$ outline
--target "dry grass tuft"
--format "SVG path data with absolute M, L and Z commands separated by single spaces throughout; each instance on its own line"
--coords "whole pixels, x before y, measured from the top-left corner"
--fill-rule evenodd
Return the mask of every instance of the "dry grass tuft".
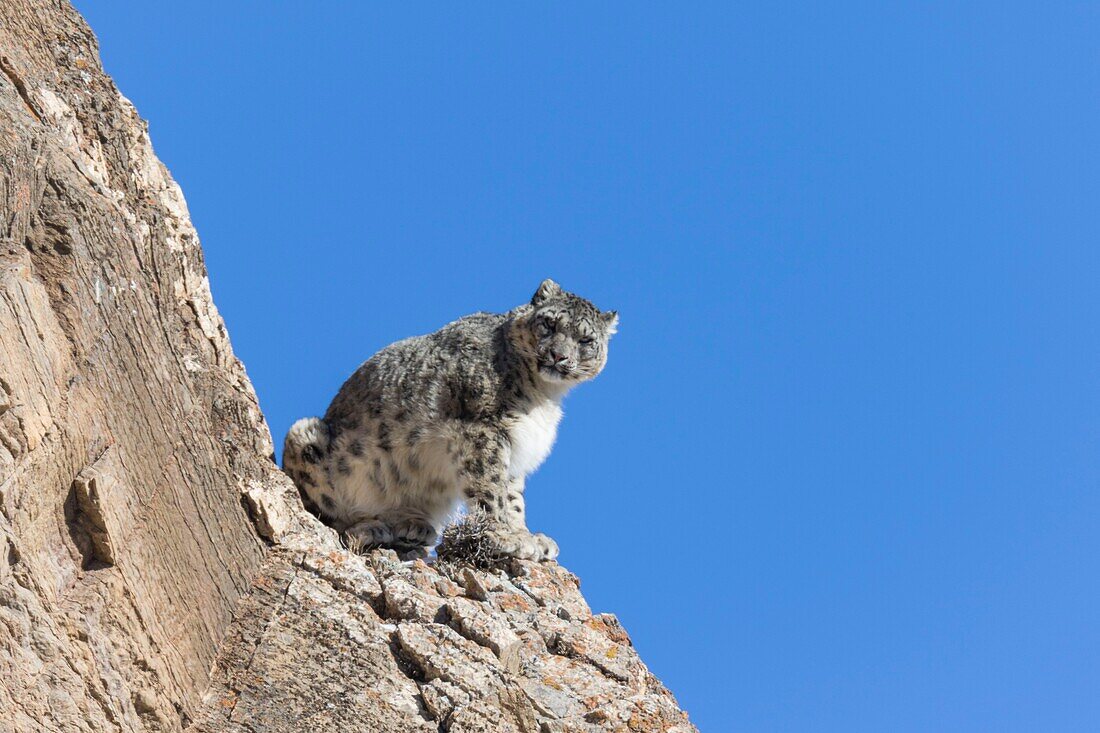
M 443 531 L 441 541 L 435 549 L 439 562 L 457 565 L 467 564 L 482 569 L 490 569 L 508 567 L 510 558 L 498 556 L 495 546 L 487 534 L 490 523 L 477 515 L 470 515 L 449 526 Z

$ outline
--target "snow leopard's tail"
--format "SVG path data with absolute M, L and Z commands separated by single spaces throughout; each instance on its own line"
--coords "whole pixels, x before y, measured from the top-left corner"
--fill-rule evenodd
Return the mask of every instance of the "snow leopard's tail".
M 322 497 L 326 496 L 325 491 L 329 481 L 322 463 L 329 450 L 330 434 L 328 426 L 322 419 L 314 417 L 300 419 L 292 425 L 285 438 L 283 456 L 283 470 L 294 482 L 298 488 L 307 509 L 316 514 L 320 512 Z

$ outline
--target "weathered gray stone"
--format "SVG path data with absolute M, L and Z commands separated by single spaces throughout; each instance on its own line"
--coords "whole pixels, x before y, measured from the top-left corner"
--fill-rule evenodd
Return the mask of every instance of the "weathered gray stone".
M 433 719 L 441 721 L 447 719 L 456 708 L 469 704 L 471 700 L 471 696 L 459 687 L 440 678 L 436 678 L 423 684 L 420 689 L 423 700 Z
M 570 619 L 584 620 L 592 615 L 587 603 L 579 591 L 580 583 L 576 576 L 555 563 L 544 563 L 536 564 L 515 562 L 513 568 L 512 583 L 535 599 L 539 604 L 560 616 Z
M 586 660 L 606 674 L 618 680 L 639 688 L 644 680 L 644 668 L 633 649 L 629 646 L 614 642 L 588 626 L 571 623 L 554 632 L 547 645 L 551 651 L 571 657 Z
M 348 724 L 358 716 L 383 730 L 419 730 L 428 722 L 445 731 L 629 730 L 634 731 L 693 730 L 669 693 L 650 676 L 617 621 L 608 616 L 590 616 L 585 622 L 566 621 L 548 609 L 561 606 L 550 587 L 572 594 L 571 583 L 546 587 L 543 607 L 531 602 L 527 612 L 513 609 L 513 577 L 478 570 L 398 561 L 392 552 L 382 551 L 336 563 L 328 557 L 279 551 L 268 561 L 224 642 L 198 730 L 213 733 L 239 722 L 267 732 L 309 730 L 303 725 Z M 567 577 L 555 567 L 513 568 L 520 579 L 541 572 L 550 577 Z M 331 561 L 347 574 L 362 572 L 366 577 L 357 581 L 312 569 Z M 454 589 L 466 587 L 488 600 L 449 595 Z M 373 694 L 348 697 L 355 687 L 368 687 Z M 315 709 L 310 700 L 343 700 Z M 508 599 L 502 608 L 493 604 L 496 598 Z
M 456 710 L 446 723 L 447 733 L 525 733 L 538 730 L 530 724 L 524 725 L 524 721 L 518 721 L 500 704 L 484 699 L 476 699 L 469 704 Z
M 501 615 L 492 613 L 491 609 L 484 604 L 464 598 L 454 598 L 446 603 L 451 626 L 466 638 L 490 649 L 500 658 L 514 645 L 520 642 L 519 638 L 510 627 L 507 618 Z
M 387 616 L 395 619 L 431 622 L 439 620 L 440 612 L 445 604 L 445 599 L 434 593 L 419 589 L 410 582 L 398 576 L 391 576 L 382 581 Z
M 153 153 L 145 124 L 101 69 L 93 34 L 67 1 L 4 0 L 0 10 L 0 553 L 0 730 L 180 730 L 197 711 L 219 641 L 264 557 L 266 547 L 240 497 L 251 485 L 259 494 L 283 492 L 290 486 L 270 464 L 271 442 L 252 390 L 211 299 L 201 251 L 180 191 Z
M 500 683 L 501 671 L 495 657 L 485 649 L 459 635 L 450 628 L 437 624 L 400 623 L 397 629 L 397 640 L 403 652 L 427 680 L 439 678 L 458 686 L 472 695 L 484 695 Z

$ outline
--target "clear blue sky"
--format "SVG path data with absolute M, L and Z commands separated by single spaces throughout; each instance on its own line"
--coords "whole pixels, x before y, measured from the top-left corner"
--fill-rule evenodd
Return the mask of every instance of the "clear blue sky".
M 1100 9 L 1089 3 L 762 3 L 495 4 L 195 2 L 76 1 L 100 37 L 106 67 L 149 122 L 156 150 L 183 187 L 204 244 L 215 296 L 277 439 L 299 416 L 320 414 L 345 377 L 377 348 L 477 310 L 505 310 L 524 301 L 547 275 L 622 316 L 605 373 L 569 396 L 559 442 L 549 461 L 528 483 L 530 524 L 555 536 L 596 610 L 618 613 L 647 661 L 705 731 L 1096 731 L 1100 721 Z

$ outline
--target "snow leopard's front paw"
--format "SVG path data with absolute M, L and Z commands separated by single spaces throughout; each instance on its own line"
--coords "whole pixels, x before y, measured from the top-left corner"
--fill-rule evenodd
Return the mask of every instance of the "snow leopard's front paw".
M 534 559 L 539 560 L 552 560 L 556 559 L 559 553 L 559 547 L 555 540 L 542 533 L 537 533 L 533 535 L 539 554 Z
M 554 559 L 558 553 L 558 548 L 555 541 L 543 534 L 533 534 L 527 531 L 517 530 L 497 530 L 490 533 L 489 538 L 496 555 L 527 560 L 545 560 Z
M 361 553 L 374 548 L 390 544 L 393 540 L 393 532 L 387 524 L 377 519 L 366 519 L 347 527 L 345 535 L 348 548 L 357 553 Z
M 437 529 L 429 522 L 416 518 L 408 518 L 394 522 L 392 526 L 393 544 L 404 548 L 425 548 L 434 545 L 439 537 Z

